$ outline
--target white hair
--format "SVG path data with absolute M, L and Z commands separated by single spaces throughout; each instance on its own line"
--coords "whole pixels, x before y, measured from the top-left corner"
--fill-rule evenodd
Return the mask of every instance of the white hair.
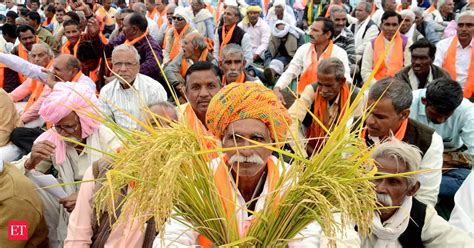
M 447 0 L 438 0 L 437 3 L 437 9 L 440 10 L 440 9 L 444 4 L 445 6 L 446 1 Z
M 474 17 L 474 10 L 467 10 L 462 12 L 457 16 L 456 21 L 457 23 L 459 20 L 459 18 L 466 16 Z
M 415 17 L 415 13 L 411 10 L 409 9 L 406 9 L 402 10 L 399 14 L 403 17 L 408 17 L 413 21 L 415 21 L 416 15 Z
M 129 45 L 125 44 L 121 44 L 121 45 L 115 47 L 113 51 L 112 52 L 112 60 L 115 54 L 120 51 L 128 51 L 133 53 L 135 58 L 135 62 L 138 63 L 139 63 L 140 59 L 140 56 L 138 52 L 134 46 Z
M 411 9 L 415 15 L 419 15 L 422 16 L 424 12 L 425 11 L 421 8 L 416 6 L 414 7 L 411 8 Z
M 44 50 L 50 57 L 54 57 L 54 54 L 51 48 L 51 47 L 44 43 L 35 43 L 37 44 L 33 44 L 32 49 L 37 48 Z
M 401 141 L 395 138 L 391 138 L 391 139 L 381 144 L 375 148 L 371 155 L 373 159 L 383 158 L 382 157 L 395 159 L 397 162 L 397 167 L 404 162 L 407 166 L 407 172 L 413 172 L 418 170 L 420 164 L 422 159 L 421 152 L 418 148 L 414 146 Z M 409 185 L 412 186 L 416 184 L 417 180 L 417 174 L 407 177 Z

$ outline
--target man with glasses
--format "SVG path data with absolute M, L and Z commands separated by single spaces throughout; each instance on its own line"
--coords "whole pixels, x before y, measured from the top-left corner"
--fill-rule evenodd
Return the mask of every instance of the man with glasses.
M 195 29 L 190 25 L 191 23 L 189 16 L 185 9 L 181 7 L 177 7 L 174 12 L 172 19 L 173 27 L 167 31 L 165 40 L 166 46 L 163 52 L 163 64 L 167 65 L 166 64 L 174 59 L 179 54 L 181 46 L 181 41 L 188 33 L 195 32 Z
M 100 108 L 102 112 L 113 120 L 121 127 L 129 129 L 140 129 L 140 124 L 135 120 L 141 120 L 143 109 L 158 102 L 167 100 L 167 93 L 161 84 L 149 77 L 140 73 L 140 56 L 134 46 L 123 44 L 116 47 L 112 53 L 112 70 L 120 76 L 104 86 L 100 93 Z

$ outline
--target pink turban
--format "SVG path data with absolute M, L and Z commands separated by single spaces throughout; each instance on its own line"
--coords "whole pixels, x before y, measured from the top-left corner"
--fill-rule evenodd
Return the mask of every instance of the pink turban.
M 79 116 L 82 133 L 82 138 L 87 138 L 95 131 L 96 131 L 101 123 L 90 117 L 87 115 L 96 115 L 95 109 L 98 103 L 98 100 L 94 91 L 88 86 L 77 83 L 57 83 L 53 90 L 45 100 L 39 111 L 40 116 L 47 122 L 55 124 L 74 111 Z M 64 161 L 66 156 L 66 145 L 64 140 L 52 128 L 38 137 L 34 143 L 45 140 L 52 142 L 56 146 L 55 153 L 55 158 L 57 163 L 61 165 Z

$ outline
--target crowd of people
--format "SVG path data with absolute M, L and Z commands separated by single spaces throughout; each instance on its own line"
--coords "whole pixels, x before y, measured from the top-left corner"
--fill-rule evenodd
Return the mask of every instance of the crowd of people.
M 285 149 L 309 158 L 319 152 L 335 125 L 362 126 L 357 135 L 372 151 L 379 173 L 393 174 L 420 171 L 412 177 L 397 176 L 374 180 L 378 203 L 387 208 L 376 211 L 369 238 L 359 235 L 353 225 L 336 237 L 326 237 L 316 223 L 311 223 L 287 245 L 297 247 L 324 247 L 328 240 L 336 240 L 338 246 L 371 247 L 471 247 L 474 242 L 474 175 L 470 174 L 474 156 L 474 1 L 454 0 L 363 0 L 359 1 L 325 0 L 210 0 L 97 0 L 0 0 L 0 214 L 0 247 L 151 247 L 191 245 L 210 247 L 197 232 L 176 218 L 167 223 L 163 243 L 152 222 L 140 227 L 134 220 L 116 225 L 107 221 L 113 213 L 97 214 L 91 200 L 100 185 L 92 181 L 105 175 L 107 168 L 97 163 L 105 154 L 117 152 L 123 145 L 124 137 L 110 127 L 110 123 L 123 130 L 144 130 L 145 122 L 157 127 L 169 127 L 167 120 L 187 123 L 199 136 L 214 136 L 219 141 L 205 144 L 208 148 L 248 147 L 209 155 L 209 162 L 230 181 L 236 200 L 239 229 L 244 230 L 254 211 L 261 210 L 271 186 L 267 179 L 282 163 L 265 147 L 249 147 L 251 140 L 262 143 L 286 143 Z M 61 197 L 37 188 L 37 177 L 52 175 L 66 194 Z M 26 240 L 10 240 L 10 220 L 26 220 L 29 226 Z M 347 123 L 339 123 L 351 103 L 356 104 Z

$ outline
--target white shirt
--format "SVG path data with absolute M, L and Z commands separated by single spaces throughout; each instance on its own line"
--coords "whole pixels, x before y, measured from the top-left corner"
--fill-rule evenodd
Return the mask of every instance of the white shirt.
M 382 15 L 384 14 L 384 10 L 382 8 L 378 8 L 380 9 L 377 9 L 375 13 L 372 15 L 371 19 L 380 27 Z
M 252 24 L 244 25 L 242 21 L 237 25 L 241 28 L 250 36 L 250 41 L 253 53 L 253 54 L 258 55 L 262 58 L 264 58 L 264 53 L 267 49 L 269 44 L 271 31 L 268 25 L 263 19 L 259 17 L 257 22 L 255 26 L 252 26 Z
M 470 173 L 458 190 L 454 197 L 455 205 L 450 217 L 449 222 L 450 224 L 459 228 L 468 233 L 472 239 L 474 236 L 474 177 L 474 173 Z
M 431 13 L 424 15 L 424 20 L 427 21 L 432 21 L 436 22 L 441 23 L 443 22 L 443 18 L 438 9 L 436 9 Z
M 249 65 L 253 63 L 253 55 L 251 41 L 250 37 L 248 33 L 245 33 L 241 41 L 241 47 L 243 51 L 243 54 L 246 61 L 246 64 Z M 214 37 L 214 50 L 213 55 L 219 62 L 221 59 L 219 56 L 220 41 L 219 40 L 219 32 L 221 32 L 221 29 L 217 28 Z
M 466 82 L 469 69 L 470 65 L 472 62 L 473 58 L 471 58 L 472 51 L 474 38 L 466 48 L 462 48 L 459 40 L 456 49 L 456 81 L 460 83 L 463 88 L 464 88 Z M 447 55 L 448 56 L 447 52 L 454 38 L 455 37 L 451 37 L 442 40 L 437 43 L 436 48 L 436 52 L 434 64 L 440 67 L 444 67 L 443 66 L 444 61 Z
M 311 59 L 310 57 L 312 45 L 311 43 L 306 43 L 298 48 L 294 56 L 285 72 L 281 76 L 278 80 L 275 86 L 281 88 L 279 89 L 284 89 L 290 85 L 293 80 L 301 75 L 311 63 Z M 345 70 L 345 76 L 348 81 L 351 79 L 348 59 L 346 51 L 336 45 L 333 45 L 333 49 L 330 57 L 334 57 L 339 59 L 343 62 Z
M 354 43 L 356 48 L 356 53 L 358 61 L 361 58 L 364 51 L 365 47 L 370 41 L 374 39 L 378 36 L 379 32 L 377 25 L 373 25 L 367 29 L 367 33 L 365 30 L 370 18 L 368 17 L 361 23 L 352 24 L 355 25 L 354 39 Z M 365 32 L 365 36 L 364 35 L 363 37 L 364 33 Z
M 156 40 L 158 40 L 158 37 L 159 31 L 157 23 L 155 21 L 148 17 L 146 17 L 148 24 L 148 31 L 151 37 L 152 37 Z
M 101 90 L 99 100 L 100 109 L 120 126 L 129 129 L 139 129 L 140 125 L 128 116 L 127 113 L 141 121 L 145 108 L 158 102 L 167 100 L 167 93 L 161 84 L 148 76 L 138 73 L 132 87 L 124 90 L 119 81 L 116 79 L 104 86 Z

